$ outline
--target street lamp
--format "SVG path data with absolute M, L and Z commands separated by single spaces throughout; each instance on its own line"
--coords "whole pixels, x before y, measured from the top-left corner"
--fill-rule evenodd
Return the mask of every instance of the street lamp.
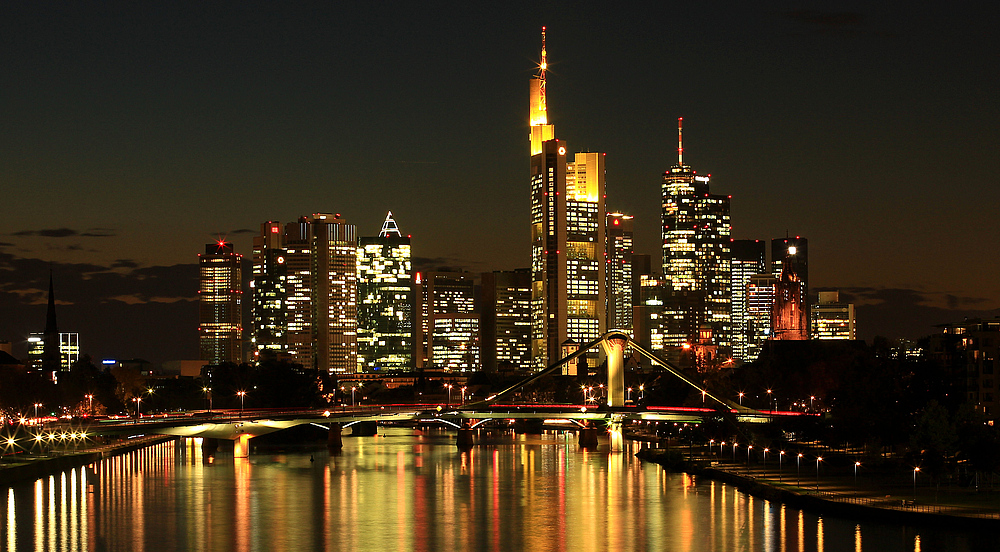
M 241 404 L 241 408 L 240 413 L 241 417 L 243 416 L 244 406 L 244 402 L 246 394 L 246 391 L 242 390 L 237 392 L 237 394 L 240 398 Z
M 779 453 L 779 470 L 778 477 L 780 483 L 782 479 L 782 461 L 784 454 L 785 456 L 785 451 L 781 450 Z
M 466 404 L 465 403 L 465 396 L 467 387 L 466 386 L 462 386 L 461 388 L 462 396 L 462 405 Z
M 768 451 L 769 453 L 769 448 L 764 448 L 763 451 L 763 476 L 766 480 L 766 458 Z
M 745 394 L 745 393 L 741 391 L 741 392 L 738 393 L 739 401 L 739 403 L 742 407 L 742 401 Z
M 733 445 L 733 461 L 735 464 L 735 454 L 738 444 L 735 440 L 732 445 Z
M 798 453 L 796 458 L 797 462 L 797 473 L 796 486 L 800 488 L 800 467 L 801 459 L 803 458 L 803 454 L 802 453 Z
M 205 392 L 207 397 L 209 401 L 209 411 L 211 412 L 213 405 L 212 389 L 208 387 L 203 387 L 203 392 Z
M 766 392 L 768 396 L 768 402 L 769 410 L 773 417 L 773 410 L 771 407 L 772 393 L 772 389 L 767 389 Z
M 142 398 L 140 397 L 136 397 L 132 399 L 136 404 L 137 417 L 137 421 L 141 416 L 141 404 Z
M 644 384 L 640 384 L 639 389 L 640 394 L 639 399 L 642 400 L 644 399 Z
M 810 411 L 814 410 L 813 409 L 813 402 L 815 398 L 815 396 L 811 395 L 810 398 Z
M 714 439 L 710 439 L 709 443 L 710 447 L 710 458 L 714 453 L 714 444 L 715 440 Z
M 919 467 L 915 467 L 913 471 L 913 499 L 915 503 L 916 497 L 916 483 L 917 475 L 920 470 L 920 468 Z
M 449 383 L 444 385 L 448 390 L 448 400 L 447 405 L 450 406 L 451 396 L 451 391 L 453 386 L 454 385 Z
M 818 493 L 819 489 L 819 470 L 820 462 L 824 459 L 821 457 L 817 457 L 816 462 L 816 490 Z
M 721 463 L 721 456 L 723 453 L 723 448 L 726 444 L 725 440 L 720 443 L 720 454 L 719 458 Z
M 750 456 L 753 446 L 754 445 L 748 445 L 747 462 L 747 474 L 749 478 L 750 470 Z
M 356 392 L 357 387 L 352 385 L 351 389 L 352 393 L 352 407 L 356 406 L 355 394 Z
M 854 492 L 855 496 L 857 495 L 858 487 L 857 475 L 858 471 L 858 467 L 860 466 L 860 462 L 856 461 L 854 464 L 854 471 L 855 487 Z
M 92 406 L 93 394 L 88 394 L 84 397 L 88 399 L 88 408 L 89 414 L 92 418 L 93 414 L 93 408 Z
M 631 402 L 631 395 L 632 389 L 633 388 L 629 387 L 625 390 L 627 390 L 627 401 L 630 402 Z
M 35 423 L 38 424 L 38 408 L 43 405 L 41 404 L 43 403 L 35 403 L 33 404 L 34 408 L 34 413 Z

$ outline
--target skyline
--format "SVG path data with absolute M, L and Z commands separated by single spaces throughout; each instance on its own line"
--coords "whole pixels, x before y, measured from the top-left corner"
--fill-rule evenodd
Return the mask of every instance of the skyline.
M 988 224 L 1000 194 L 989 182 L 998 172 L 996 149 L 1000 115 L 989 99 L 999 80 L 984 59 L 965 52 L 996 51 L 991 8 L 961 16 L 917 7 L 906 13 L 843 9 L 735 6 L 725 13 L 684 5 L 672 12 L 560 11 L 554 3 L 534 11 L 522 8 L 434 13 L 404 6 L 391 12 L 357 6 L 305 9 L 272 6 L 129 9 L 114 5 L 4 8 L 3 80 L 11 130 L 3 139 L 4 189 L 16 191 L 0 231 L 0 301 L 7 318 L 0 326 L 0 339 L 17 340 L 42 327 L 48 268 L 54 270 L 61 331 L 78 331 L 85 353 L 156 360 L 195 358 L 197 297 L 197 252 L 220 234 L 248 256 L 254 227 L 267 220 L 286 222 L 314 212 L 339 212 L 364 235 L 373 235 L 389 209 L 412 238 L 415 268 L 450 266 L 478 271 L 527 267 L 531 236 L 509 232 L 529 221 L 528 165 L 526 161 L 528 80 L 538 66 L 538 29 L 548 26 L 548 116 L 573 151 L 607 151 L 608 210 L 634 215 L 636 254 L 658 254 L 660 176 L 676 161 L 676 117 L 685 117 L 685 163 L 712 177 L 713 192 L 732 196 L 733 238 L 755 240 L 800 235 L 811 240 L 810 289 L 836 288 L 858 304 L 858 336 L 917 337 L 964 316 L 997 312 L 996 257 L 983 252 L 983 244 L 996 243 L 1000 231 Z M 142 331 L 163 337 L 160 344 L 138 343 Z

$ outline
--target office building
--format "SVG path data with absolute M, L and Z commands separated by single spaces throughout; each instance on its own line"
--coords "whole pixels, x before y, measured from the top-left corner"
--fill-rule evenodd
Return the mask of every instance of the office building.
M 307 368 L 317 368 L 313 354 L 312 331 L 312 249 L 311 226 L 309 217 L 299 217 L 296 221 L 287 223 L 284 230 L 285 268 L 286 277 L 285 290 L 285 349 L 291 362 L 299 364 Z
M 748 337 L 745 361 L 752 361 L 757 359 L 766 341 L 773 337 L 772 322 L 777 286 L 777 280 L 772 274 L 756 274 L 749 279 L 747 294 L 747 333 Z
M 46 333 L 30 333 L 28 339 L 28 348 L 29 368 L 35 370 L 45 370 L 46 376 L 57 382 L 59 372 L 69 371 L 74 363 L 79 360 L 80 355 L 79 334 L 75 332 L 58 332 L 56 335 L 58 366 L 56 370 L 48 370 L 43 368 L 43 361 L 46 357 Z
M 662 248 L 663 274 L 674 292 L 667 301 L 675 301 L 680 311 L 693 304 L 695 319 L 685 325 L 692 331 L 679 346 L 701 342 L 706 331 L 711 333 L 713 342 L 720 350 L 720 354 L 730 354 L 732 349 L 731 294 L 731 249 L 730 196 L 710 194 L 708 176 L 699 175 L 689 166 L 684 163 L 681 128 L 681 118 L 678 122 L 678 162 L 662 174 Z
M 264 360 L 284 357 L 287 345 L 286 338 L 286 305 L 287 295 L 286 291 L 287 267 L 282 228 L 279 222 L 269 221 L 260 225 L 260 233 L 253 238 L 253 253 L 252 278 L 249 283 L 251 299 L 252 331 L 250 339 L 252 356 L 255 363 Z
M 356 227 L 340 218 L 339 214 L 318 213 L 313 215 L 309 222 L 311 238 L 311 260 L 312 288 L 311 299 L 313 358 L 316 369 L 341 374 L 356 373 L 358 368 L 357 317 L 357 244 Z
M 750 280 L 754 275 L 766 273 L 766 242 L 759 240 L 734 240 L 731 245 L 732 255 L 731 273 L 732 277 L 731 291 L 732 295 L 733 359 L 740 361 L 748 361 L 748 349 L 751 336 L 749 315 L 748 294 Z
M 412 368 L 414 304 L 413 283 L 411 268 L 411 238 L 401 234 L 391 212 L 389 212 L 377 237 L 361 237 L 357 248 L 358 308 L 358 370 L 364 372 L 391 370 L 403 370 Z
M 839 291 L 819 291 L 818 296 L 818 302 L 812 306 L 810 311 L 811 319 L 811 335 L 812 339 L 829 340 L 856 340 L 855 317 L 854 304 L 839 302 Z
M 623 330 L 631 334 L 632 329 L 633 285 L 632 263 L 633 259 L 633 217 L 619 213 L 608 213 L 606 221 L 607 236 L 606 240 L 607 312 L 607 328 Z
M 462 272 L 430 272 L 425 274 L 417 273 L 414 278 L 414 289 L 417 300 L 415 323 L 415 363 L 417 368 L 432 368 L 450 371 L 473 371 L 481 368 L 480 341 L 480 320 L 476 308 L 476 283 L 474 274 Z
M 481 344 L 483 369 L 487 371 L 496 371 L 502 366 L 512 369 L 527 370 L 531 368 L 531 272 L 526 268 L 513 271 L 498 271 L 481 273 Z
M 212 364 L 227 362 L 242 363 L 242 286 L 241 271 L 242 255 L 235 254 L 232 243 L 220 240 L 206 245 L 205 253 L 199 255 L 200 286 L 199 293 L 199 325 L 200 359 Z
M 577 153 L 571 160 L 567 159 L 568 143 L 554 138 L 554 127 L 548 123 L 545 78 L 547 63 L 543 29 L 542 59 L 538 74 L 531 80 L 529 113 L 530 135 L 531 223 L 532 319 L 535 323 L 532 338 L 533 369 L 541 369 L 562 358 L 562 344 L 568 340 L 583 344 L 598 338 L 605 331 L 605 205 L 605 159 L 602 153 Z M 597 365 L 597 353 L 588 353 L 590 366 Z
M 997 378 L 997 361 L 1000 357 L 1000 317 L 987 319 L 969 319 L 962 322 L 940 325 L 941 333 L 930 337 L 928 341 L 929 345 L 928 357 L 942 368 L 949 378 L 945 385 L 951 385 L 954 390 L 964 394 L 966 401 L 985 416 L 988 424 L 992 425 L 996 422 L 1000 407 L 1000 382 Z

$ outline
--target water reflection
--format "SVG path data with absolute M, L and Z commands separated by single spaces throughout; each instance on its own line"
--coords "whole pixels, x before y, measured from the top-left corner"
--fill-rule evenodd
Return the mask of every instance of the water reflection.
M 622 453 L 578 449 L 571 435 L 493 436 L 489 444 L 458 452 L 451 433 L 390 428 L 378 436 L 348 439 L 342 456 L 330 456 L 322 451 L 295 453 L 252 453 L 247 459 L 225 452 L 207 453 L 199 440 L 185 440 L 156 446 L 8 489 L 2 540 L 7 550 L 265 550 L 286 551 L 313 550 L 569 550 L 784 551 L 864 550 L 879 552 L 932 550 L 991 550 L 995 546 L 988 535 L 878 524 L 818 516 L 745 495 L 720 483 L 672 473 L 634 459 L 634 444 Z

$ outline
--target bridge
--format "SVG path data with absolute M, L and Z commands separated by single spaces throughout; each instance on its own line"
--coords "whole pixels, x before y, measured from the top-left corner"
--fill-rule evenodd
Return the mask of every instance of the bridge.
M 474 445 L 473 430 L 492 420 L 532 420 L 536 422 L 555 421 L 574 426 L 579 431 L 581 446 L 597 446 L 598 426 L 606 426 L 611 435 L 611 450 L 622 450 L 622 425 L 633 422 L 670 422 L 698 424 L 708 418 L 728 420 L 733 423 L 758 423 L 771 421 L 777 417 L 804 416 L 801 412 L 758 411 L 721 398 L 687 378 L 680 370 L 641 347 L 621 331 L 613 330 L 546 368 L 483 400 L 455 407 L 426 403 L 411 404 L 370 405 L 332 409 L 242 410 L 203 411 L 181 415 L 153 416 L 139 419 L 107 420 L 91 425 L 88 431 L 95 434 L 114 435 L 157 434 L 232 440 L 237 454 L 246 454 L 250 438 L 304 424 L 316 425 L 329 431 L 328 445 L 336 450 L 342 447 L 341 434 L 343 428 L 361 424 L 358 429 L 373 435 L 377 423 L 446 424 L 459 430 L 458 446 Z M 519 390 L 551 374 L 596 347 L 604 348 L 608 361 L 608 405 L 544 404 L 520 404 L 503 401 Z M 624 369 L 624 353 L 626 345 L 631 347 L 685 384 L 697 390 L 711 407 L 664 407 L 627 405 L 625 400 Z

